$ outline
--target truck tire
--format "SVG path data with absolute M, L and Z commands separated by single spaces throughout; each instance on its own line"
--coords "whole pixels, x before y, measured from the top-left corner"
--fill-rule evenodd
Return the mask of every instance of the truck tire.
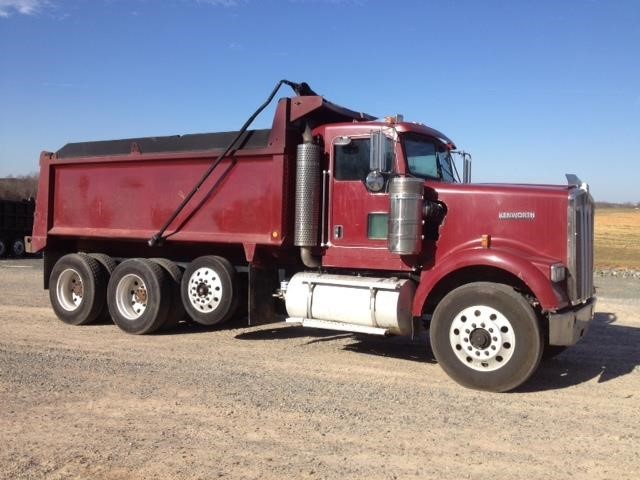
M 544 345 L 538 320 L 534 310 L 524 297 L 507 285 L 478 282 L 462 286 L 452 291 L 437 305 L 431 321 L 430 334 L 431 346 L 436 359 L 443 369 L 453 380 L 466 387 L 495 392 L 511 391 L 523 383 L 533 374 L 540 362 Z
M 106 271 L 109 276 L 113 273 L 117 265 L 116 261 L 108 255 L 100 253 L 89 253 L 88 255 L 98 261 Z
M 159 329 L 166 321 L 171 303 L 171 286 L 170 279 L 163 268 L 157 264 L 145 259 L 128 259 L 119 264 L 115 269 L 109 281 L 107 293 L 107 301 L 110 314 L 115 324 L 127 333 L 136 334 L 144 334 L 151 333 Z
M 214 256 L 204 256 L 196 259 L 187 267 L 182 278 L 181 287 L 182 302 L 188 315 L 197 323 L 208 326 L 224 323 L 234 315 L 239 302 L 239 292 L 235 270 L 229 261 L 222 257 Z
M 25 247 L 24 240 L 19 238 L 16 238 L 12 243 L 11 248 L 11 252 L 12 256 L 16 258 L 20 258 L 24 256 L 26 251 L 25 252 Z
M 105 273 L 107 280 L 107 284 L 111 275 L 117 266 L 117 262 L 112 258 L 108 255 L 101 253 L 89 253 L 88 255 L 96 260 L 101 266 Z M 112 320 L 110 314 L 106 300 L 103 309 L 97 320 L 97 323 L 111 323 Z
M 0 258 L 2 258 L 6 255 L 7 251 L 7 244 L 5 240 L 1 238 L 0 239 Z
M 181 290 L 181 281 L 183 273 L 181 268 L 172 261 L 165 258 L 151 258 L 150 260 L 161 266 L 169 276 L 171 280 L 171 304 L 167 318 L 165 322 L 161 327 L 162 330 L 169 330 L 177 327 L 180 321 L 185 317 L 186 313 L 182 302 L 180 288 Z
M 85 254 L 76 253 L 63 256 L 56 263 L 51 271 L 49 283 L 49 296 L 54 311 L 60 320 L 66 323 L 74 325 L 81 325 L 88 324 L 98 319 L 105 306 L 107 285 L 108 279 L 102 267 L 96 260 Z

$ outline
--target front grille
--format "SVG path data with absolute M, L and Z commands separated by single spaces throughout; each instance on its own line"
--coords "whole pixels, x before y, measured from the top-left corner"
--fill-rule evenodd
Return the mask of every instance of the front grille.
M 567 280 L 569 297 L 573 305 L 583 303 L 593 295 L 594 221 L 594 202 L 589 192 L 581 188 L 573 188 L 569 195 L 568 218 L 568 276 Z

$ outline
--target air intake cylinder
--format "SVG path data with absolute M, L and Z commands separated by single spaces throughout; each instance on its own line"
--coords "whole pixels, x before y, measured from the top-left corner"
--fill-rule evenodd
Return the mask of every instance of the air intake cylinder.
M 319 242 L 320 210 L 321 177 L 320 170 L 321 146 L 310 142 L 306 142 L 298 145 L 297 150 L 296 175 L 295 218 L 294 245 L 304 247 L 310 247 L 317 246 Z
M 423 195 L 423 180 L 415 177 L 396 177 L 391 180 L 389 188 L 390 196 L 390 211 L 388 223 L 388 248 L 390 252 L 402 255 L 412 255 L 420 253 L 422 245 L 423 216 L 422 214 L 424 202 Z

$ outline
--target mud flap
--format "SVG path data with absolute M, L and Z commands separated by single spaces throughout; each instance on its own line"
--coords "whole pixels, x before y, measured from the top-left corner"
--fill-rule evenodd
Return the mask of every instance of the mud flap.
M 248 322 L 250 326 L 253 326 L 277 322 L 284 319 L 277 315 L 276 300 L 273 296 L 279 285 L 278 269 L 274 267 L 249 264 L 248 293 Z

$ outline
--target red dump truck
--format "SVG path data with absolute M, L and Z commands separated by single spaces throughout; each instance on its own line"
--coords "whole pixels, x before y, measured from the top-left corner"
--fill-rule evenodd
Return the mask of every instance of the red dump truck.
M 470 184 L 470 160 L 464 155 L 464 177 L 460 180 L 453 157 L 457 151 L 451 139 L 433 128 L 394 116 L 383 120 L 333 104 L 303 84 L 282 81 L 240 131 L 67 144 L 55 153 L 41 153 L 38 200 L 30 251 L 44 253 L 44 284 L 57 317 L 70 324 L 85 324 L 109 316 L 125 332 L 142 334 L 176 326 L 183 317 L 204 325 L 219 325 L 240 314 L 238 306 L 247 301 L 249 325 L 275 321 L 279 301 L 284 301 L 287 321 L 310 327 L 382 335 L 414 335 L 428 328 L 431 348 L 438 363 L 458 384 L 490 391 L 508 391 L 524 383 L 536 369 L 544 353 L 551 354 L 577 342 L 586 333 L 595 305 L 593 281 L 593 200 L 586 185 L 570 174 L 567 185 Z M 248 126 L 284 83 L 293 87 L 297 95 L 278 101 L 271 129 L 249 131 Z

